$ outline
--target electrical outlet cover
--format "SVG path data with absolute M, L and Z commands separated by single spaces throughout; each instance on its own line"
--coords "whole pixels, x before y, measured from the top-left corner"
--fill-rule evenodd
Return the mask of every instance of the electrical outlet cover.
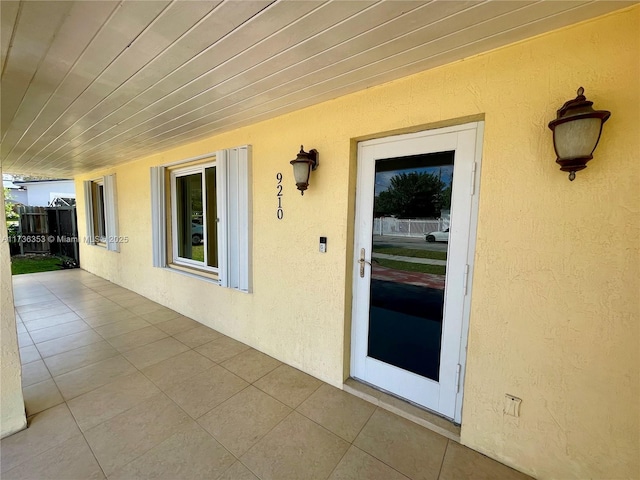
M 505 394 L 504 406 L 503 413 L 508 416 L 519 417 L 520 415 L 520 409 L 522 400 L 519 398 L 509 394 Z

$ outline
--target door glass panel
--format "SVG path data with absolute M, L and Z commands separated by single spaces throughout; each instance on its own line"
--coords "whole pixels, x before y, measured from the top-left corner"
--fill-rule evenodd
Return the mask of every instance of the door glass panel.
M 372 274 L 370 292 L 368 356 L 438 382 L 439 372 L 449 228 L 451 216 L 451 198 L 453 174 L 454 151 L 415 156 L 376 160 L 372 245 Z
M 178 253 L 178 257 L 199 261 L 204 261 L 204 247 L 202 243 L 202 224 L 203 210 L 202 173 L 181 176 L 176 178 L 177 222 L 177 231 Z

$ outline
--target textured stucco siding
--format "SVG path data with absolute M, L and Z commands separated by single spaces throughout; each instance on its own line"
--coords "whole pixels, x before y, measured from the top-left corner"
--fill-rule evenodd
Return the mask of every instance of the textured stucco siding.
M 21 365 L 18 346 L 15 314 L 14 309 L 9 243 L 5 241 L 7 237 L 6 224 L 3 220 L 0 224 L 0 342 L 1 346 L 0 369 L 0 439 L 26 427 L 26 421 L 21 382 Z M 4 196 L 0 200 L 0 211 L 4 212 Z
M 76 191 L 82 191 L 82 180 L 113 171 L 117 175 L 120 233 L 130 238 L 118 254 L 85 244 L 81 248 L 82 267 L 179 311 L 332 384 L 341 385 L 349 366 L 351 289 L 355 182 L 355 139 L 482 117 L 485 121 L 479 214 L 462 419 L 462 443 L 539 478 L 638 478 L 640 371 L 639 343 L 640 239 L 640 134 L 640 10 L 637 6 L 513 45 L 224 134 L 76 179 Z M 253 146 L 253 294 L 242 294 L 169 271 L 152 268 L 149 167 L 244 144 Z M 593 161 L 572 183 L 556 164 L 548 123 L 566 100 L 574 97 L 580 85 L 598 108 L 612 111 Z M 319 149 L 321 161 L 303 198 L 295 189 L 289 161 L 301 146 Z M 520 418 L 503 416 L 505 393 L 523 398 Z M 276 220 L 276 173 L 284 173 L 284 220 Z M 328 253 L 318 254 L 318 237 L 328 237 Z M 84 219 L 84 202 L 79 198 L 78 219 Z

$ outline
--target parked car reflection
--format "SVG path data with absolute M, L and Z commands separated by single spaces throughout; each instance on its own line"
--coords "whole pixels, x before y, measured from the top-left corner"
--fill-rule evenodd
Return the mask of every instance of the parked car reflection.
M 200 224 L 193 222 L 192 223 L 192 245 L 199 245 L 202 243 L 203 239 L 203 226 Z
M 434 231 L 426 234 L 425 236 L 426 242 L 432 243 L 433 242 L 448 242 L 449 238 L 449 228 L 448 228 L 443 231 Z

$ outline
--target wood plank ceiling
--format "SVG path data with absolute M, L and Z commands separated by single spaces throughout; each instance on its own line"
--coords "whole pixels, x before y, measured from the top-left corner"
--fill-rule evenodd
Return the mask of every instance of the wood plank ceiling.
M 263 0 L 159 1 L 1 1 L 1 159 L 4 172 L 70 177 L 75 174 L 124 162 L 451 62 L 633 4 L 621 1 L 367 1 Z

